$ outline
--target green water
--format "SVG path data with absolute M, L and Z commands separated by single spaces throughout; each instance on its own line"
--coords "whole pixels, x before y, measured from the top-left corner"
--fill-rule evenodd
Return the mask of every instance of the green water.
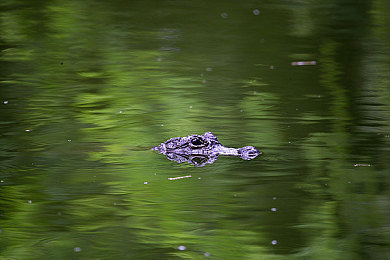
M 173 1 L 17 1 L 3 0 L 0 7 L 0 259 L 296 259 L 390 259 L 390 18 L 390 2 L 385 0 L 301 1 Z M 199 168 L 186 163 L 179 164 L 150 149 L 169 138 L 207 132 L 212 131 L 223 145 L 230 147 L 254 146 L 264 153 L 249 162 L 236 157 L 221 157 L 214 163 Z M 297 61 L 315 61 L 315 65 L 293 66 Z

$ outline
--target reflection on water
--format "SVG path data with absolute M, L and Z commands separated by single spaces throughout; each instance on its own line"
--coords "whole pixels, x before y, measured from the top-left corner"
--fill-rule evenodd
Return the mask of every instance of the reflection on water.
M 357 259 L 390 259 L 389 192 L 390 92 L 389 3 L 385 1 L 340 2 L 230 1 L 202 2 L 164 1 L 122 3 L 117 1 L 5 1 L 1 3 L 0 22 L 0 258 L 8 259 Z M 170 161 L 150 149 L 170 137 L 188 135 L 212 131 L 228 148 L 250 144 L 265 153 L 250 162 L 237 157 L 223 158 L 199 168 Z

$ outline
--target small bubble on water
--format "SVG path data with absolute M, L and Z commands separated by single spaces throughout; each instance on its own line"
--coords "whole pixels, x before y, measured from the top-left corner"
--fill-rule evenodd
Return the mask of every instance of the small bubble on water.
M 190 106 L 188 107 L 191 109 L 194 107 Z
M 254 9 L 253 12 L 254 15 L 259 15 L 260 14 L 260 10 L 256 9 Z
M 144 183 L 145 185 L 149 183 L 147 182 L 146 180 Z
M 0 180 L 1 183 L 4 183 L 4 180 Z
M 163 124 L 159 125 L 163 127 L 165 125 Z
M 210 253 L 209 252 L 205 252 L 204 255 L 205 257 L 209 257 L 210 255 Z
M 277 244 L 277 240 L 272 240 L 271 243 L 272 245 L 276 245 Z
M 154 173 L 154 175 L 157 175 L 157 173 Z
M 199 181 L 201 178 L 202 177 L 198 177 Z
M 228 17 L 228 14 L 224 12 L 225 13 L 221 13 L 221 17 L 225 19 L 226 18 Z
M 8 101 L 5 101 L 2 103 L 7 104 L 8 104 Z
M 178 250 L 182 250 L 180 251 L 186 250 L 186 246 L 182 245 L 180 245 L 179 247 L 178 245 Z
M 28 203 L 31 204 L 33 202 L 30 200 L 28 200 Z
M 75 247 L 74 250 L 76 252 L 80 252 L 81 250 L 81 248 L 79 247 Z
M 272 210 L 273 212 L 277 211 L 277 208 L 271 208 L 271 212 Z
M 26 129 L 25 132 L 30 132 L 31 130 L 30 129 Z

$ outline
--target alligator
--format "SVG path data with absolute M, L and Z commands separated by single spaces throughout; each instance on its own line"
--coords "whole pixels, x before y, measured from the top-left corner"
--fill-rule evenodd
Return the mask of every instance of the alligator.
M 200 167 L 206 164 L 213 164 L 219 155 L 228 156 L 237 156 L 245 160 L 250 160 L 262 153 L 252 146 L 247 146 L 240 148 L 230 148 L 223 146 L 211 132 L 207 132 L 201 135 L 191 135 L 184 137 L 177 137 L 169 139 L 168 140 L 153 148 L 153 150 L 158 151 L 159 154 L 164 154 L 168 159 L 179 163 L 188 162 L 196 167 Z

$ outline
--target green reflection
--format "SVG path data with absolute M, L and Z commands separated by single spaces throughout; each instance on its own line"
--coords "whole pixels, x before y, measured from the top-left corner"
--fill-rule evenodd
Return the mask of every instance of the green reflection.
M 337 259 L 385 259 L 389 258 L 389 138 L 389 40 L 388 5 L 386 1 L 361 1 L 301 2 L 267 1 L 263 3 L 225 1 L 207 2 L 159 1 L 145 2 L 63 1 L 5 1 L 0 12 L 0 158 L 0 259 Z M 224 145 L 234 147 L 253 145 L 265 153 L 252 161 L 244 161 L 239 158 L 221 158 L 212 165 L 196 168 L 186 164 L 177 164 L 149 149 L 170 137 L 207 132 L 213 131 Z M 292 61 L 309 59 L 317 61 L 316 66 L 290 66 Z M 184 179 L 168 179 L 179 176 L 192 176 Z

